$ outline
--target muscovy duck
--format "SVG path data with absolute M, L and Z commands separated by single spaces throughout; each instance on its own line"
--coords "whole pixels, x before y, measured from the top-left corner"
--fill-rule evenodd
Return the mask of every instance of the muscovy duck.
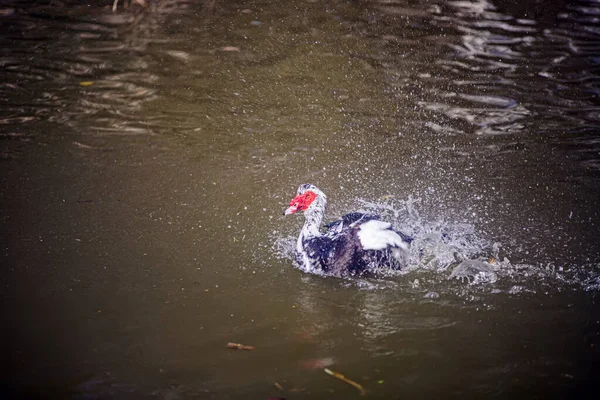
M 298 189 L 297 195 L 291 200 L 290 207 L 284 211 L 284 215 L 292 214 L 303 210 L 306 220 L 298 239 L 296 250 L 296 259 L 302 269 L 306 272 L 312 272 L 341 277 L 363 274 L 376 271 L 382 268 L 400 269 L 405 265 L 411 238 L 403 233 L 393 230 L 391 224 L 380 220 L 379 216 L 355 212 L 345 215 L 340 219 L 325 226 L 327 230 L 323 234 L 320 229 L 325 212 L 327 198 L 323 192 L 315 186 L 310 184 L 303 184 Z

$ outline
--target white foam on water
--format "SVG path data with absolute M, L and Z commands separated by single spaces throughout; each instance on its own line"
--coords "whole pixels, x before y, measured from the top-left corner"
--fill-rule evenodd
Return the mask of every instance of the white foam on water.
M 465 223 L 454 223 L 439 219 L 435 221 L 428 221 L 422 218 L 417 208 L 420 200 L 410 197 L 405 200 L 399 200 L 391 199 L 375 202 L 363 200 L 358 200 L 362 207 L 359 211 L 377 214 L 384 220 L 391 223 L 395 229 L 399 230 L 413 238 L 410 249 L 408 266 L 404 269 L 404 273 L 417 269 L 424 269 L 441 272 L 455 266 L 466 260 L 475 259 L 479 257 L 493 257 L 492 250 L 497 252 L 500 246 L 483 239 L 477 235 L 474 225 Z

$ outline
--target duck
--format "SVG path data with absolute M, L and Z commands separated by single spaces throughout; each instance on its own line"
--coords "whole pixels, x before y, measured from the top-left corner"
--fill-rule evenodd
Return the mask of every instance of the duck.
M 358 212 L 352 212 L 322 227 L 327 201 L 326 194 L 313 184 L 301 184 L 297 190 L 297 194 L 290 202 L 283 215 L 287 215 L 304 212 L 305 221 L 296 243 L 295 256 L 298 266 L 305 272 L 341 277 L 361 276 L 380 273 L 386 269 L 399 270 L 407 264 L 408 254 L 412 240 L 410 236 L 393 229 L 391 224 L 382 220 L 378 215 Z

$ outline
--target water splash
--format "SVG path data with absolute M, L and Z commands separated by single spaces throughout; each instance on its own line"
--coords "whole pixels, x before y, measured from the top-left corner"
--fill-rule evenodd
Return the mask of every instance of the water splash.
M 419 269 L 424 269 L 441 272 L 458 265 L 467 260 L 472 260 L 481 257 L 492 257 L 498 252 L 499 244 L 493 244 L 483 239 L 478 236 L 474 225 L 466 223 L 456 223 L 440 219 L 433 221 L 426 221 L 417 210 L 421 199 L 410 197 L 405 200 L 387 199 L 375 202 L 364 200 L 359 200 L 361 207 L 360 211 L 377 214 L 390 223 L 396 228 L 414 238 L 410 251 L 408 267 L 404 269 L 404 273 Z
M 453 221 L 442 218 L 433 221 L 423 218 L 418 210 L 422 199 L 409 197 L 404 200 L 385 198 L 375 201 L 361 199 L 355 200 L 353 208 L 360 212 L 377 214 L 396 228 L 414 238 L 410 249 L 408 266 L 400 271 L 380 269 L 376 272 L 379 279 L 349 279 L 360 289 L 376 289 L 389 288 L 389 285 L 380 286 L 380 282 L 408 275 L 413 281 L 412 274 L 430 273 L 428 292 L 435 286 L 435 293 L 439 296 L 449 292 L 456 294 L 469 287 L 465 295 L 471 296 L 475 292 L 492 294 L 503 293 L 518 295 L 562 288 L 582 289 L 588 291 L 600 291 L 600 281 L 598 277 L 599 265 L 581 265 L 559 266 L 551 264 L 536 264 L 534 259 L 529 263 L 512 263 L 507 256 L 507 252 L 502 244 L 479 234 L 474 224 Z M 278 232 L 272 238 L 272 254 L 277 258 L 293 263 L 297 232 L 284 233 Z M 420 293 L 420 288 L 415 288 L 413 283 L 408 283 L 406 289 L 413 289 Z M 424 294 L 426 298 L 437 299 L 438 297 Z

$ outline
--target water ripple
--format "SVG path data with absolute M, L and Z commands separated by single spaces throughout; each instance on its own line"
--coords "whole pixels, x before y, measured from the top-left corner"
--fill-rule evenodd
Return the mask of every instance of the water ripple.
M 560 146 L 570 143 L 575 147 L 585 143 L 589 128 L 598 123 L 600 100 L 600 62 L 597 56 L 600 46 L 600 8 L 593 2 L 582 1 L 566 5 L 558 13 L 556 26 L 549 26 L 543 22 L 510 14 L 505 4 L 500 8 L 490 0 L 472 1 L 450 1 L 433 10 L 432 15 L 435 25 L 457 32 L 455 43 L 449 42 L 450 52 L 442 52 L 435 62 L 439 67 L 455 75 L 456 79 L 438 82 L 437 88 L 424 92 L 420 104 L 427 110 L 448 118 L 442 125 L 457 130 L 464 130 L 464 126 L 452 121 L 465 121 L 474 128 L 472 132 L 480 134 L 517 134 L 543 132 Z M 580 155 L 585 168 L 593 168 L 600 152 L 600 146 L 587 144 Z M 458 106 L 457 99 L 469 100 L 473 103 Z M 504 85 L 503 95 L 497 96 L 498 84 Z M 512 96 L 506 97 L 507 90 Z
M 3 19 L 0 40 L 0 81 L 6 82 L 0 86 L 0 97 L 4 106 L 0 112 L 0 121 L 5 124 L 22 124 L 25 131 L 32 121 L 48 121 L 68 126 L 80 133 L 121 130 L 124 135 L 134 133 L 138 135 L 142 129 L 149 133 L 147 127 L 141 128 L 136 121 L 135 114 L 144 104 L 157 98 L 155 85 L 159 78 L 154 74 L 148 72 L 149 64 L 144 52 L 152 41 L 152 34 L 160 25 L 159 20 L 169 14 L 181 12 L 189 6 L 189 1 L 166 1 L 154 6 L 154 13 L 140 13 L 134 8 L 113 13 L 102 4 L 94 5 L 79 4 L 27 7 L 25 2 L 15 3 L 9 19 Z M 102 118 L 94 121 L 91 129 L 85 124 L 86 119 L 95 118 L 101 114 Z

